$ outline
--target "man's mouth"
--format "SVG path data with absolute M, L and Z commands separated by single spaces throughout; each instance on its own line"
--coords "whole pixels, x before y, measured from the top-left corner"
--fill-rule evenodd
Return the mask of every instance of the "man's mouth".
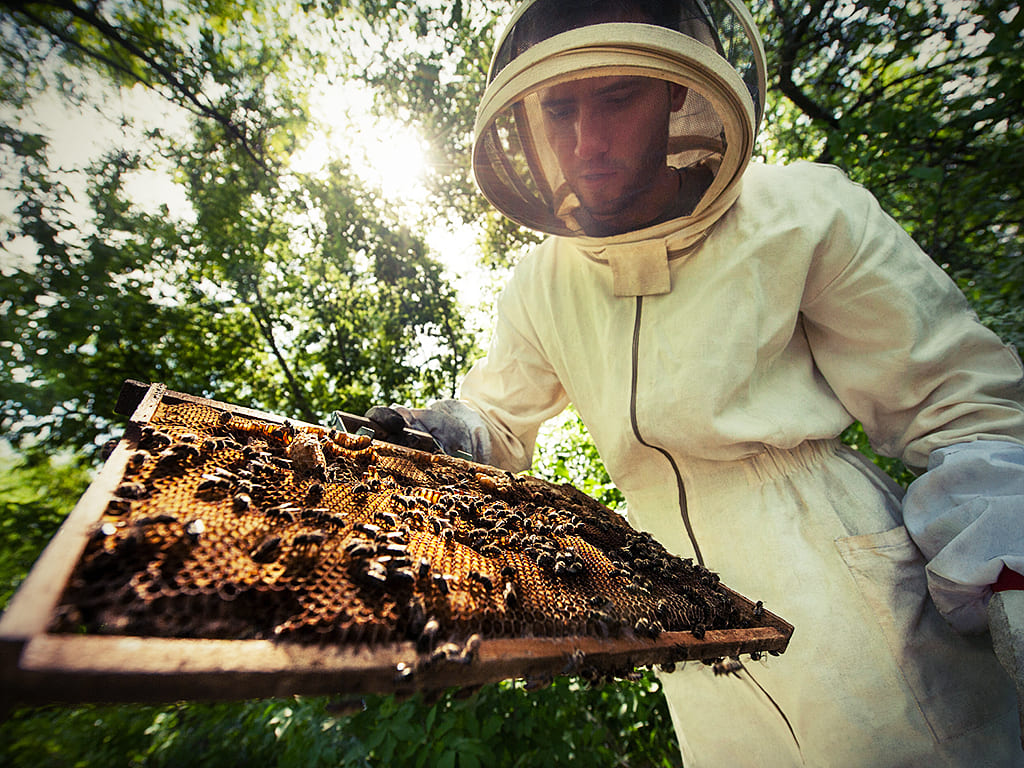
M 618 172 L 613 168 L 600 168 L 598 169 L 591 169 L 581 172 L 578 176 L 579 180 L 589 183 L 596 183 L 601 182 L 614 176 Z

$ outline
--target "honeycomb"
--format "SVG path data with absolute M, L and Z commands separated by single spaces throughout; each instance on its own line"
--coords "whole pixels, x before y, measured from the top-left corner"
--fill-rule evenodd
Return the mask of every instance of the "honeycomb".
M 690 560 L 672 556 L 648 535 L 632 529 L 621 516 L 572 488 L 442 455 L 424 453 L 336 430 L 269 422 L 201 403 L 163 402 L 131 442 L 124 476 L 92 531 L 62 595 L 51 631 L 183 638 L 272 639 L 350 644 L 412 641 L 428 653 L 454 639 L 585 635 L 604 637 L 655 637 L 662 631 L 689 631 L 699 638 L 707 630 L 749 625 L 716 575 Z

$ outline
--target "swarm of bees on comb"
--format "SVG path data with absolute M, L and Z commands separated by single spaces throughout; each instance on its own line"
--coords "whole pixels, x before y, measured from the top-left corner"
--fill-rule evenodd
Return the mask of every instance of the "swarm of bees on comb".
M 275 424 L 201 404 L 162 402 L 133 444 L 121 482 L 93 530 L 61 598 L 51 631 L 182 638 L 277 639 L 303 643 L 374 644 L 412 640 L 422 653 L 469 661 L 482 638 L 591 636 L 656 638 L 662 631 L 687 631 L 699 639 L 708 630 L 749 626 L 716 575 L 692 561 L 672 556 L 648 535 L 632 529 L 621 516 L 572 488 L 438 454 L 430 454 L 324 428 Z

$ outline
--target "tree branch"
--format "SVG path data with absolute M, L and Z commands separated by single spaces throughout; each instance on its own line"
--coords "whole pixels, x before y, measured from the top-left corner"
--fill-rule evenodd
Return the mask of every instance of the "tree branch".
M 797 55 L 805 43 L 805 38 L 812 19 L 818 16 L 829 0 L 821 0 L 811 5 L 795 27 L 787 16 L 779 0 L 772 0 L 772 7 L 783 28 L 783 43 L 779 55 L 778 89 L 809 117 L 824 123 L 832 130 L 839 130 L 839 122 L 833 113 L 815 101 L 797 85 L 793 78 L 793 74 Z
M 30 3 L 34 6 L 47 6 L 70 14 L 79 21 L 97 31 L 108 41 L 145 64 L 175 93 L 184 101 L 177 101 L 164 94 L 165 98 L 179 104 L 197 116 L 213 120 L 221 125 L 232 139 L 238 143 L 246 154 L 265 172 L 270 170 L 261 154 L 256 151 L 245 132 L 229 118 L 201 99 L 201 93 L 188 85 L 167 66 L 158 61 L 152 54 L 124 35 L 120 29 L 101 17 L 96 12 L 98 4 L 94 2 L 87 10 L 65 0 L 56 0 L 48 3 Z M 85 45 L 68 31 L 60 29 L 29 9 L 29 3 L 3 1 L 1 4 L 18 13 L 65 45 L 75 49 L 92 59 L 159 93 L 157 86 L 127 65 Z

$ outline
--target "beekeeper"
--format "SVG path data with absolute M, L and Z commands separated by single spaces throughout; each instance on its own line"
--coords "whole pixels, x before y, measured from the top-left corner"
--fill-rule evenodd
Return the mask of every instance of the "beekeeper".
M 686 766 L 995 766 L 1024 764 L 1013 684 L 992 653 L 985 608 L 994 584 L 1010 586 L 1024 569 L 1024 421 L 1021 362 L 1015 352 L 978 323 L 961 293 L 864 190 L 835 169 L 805 162 L 777 168 L 750 162 L 765 93 L 764 53 L 748 11 L 730 0 L 612 1 L 537 0 L 519 8 L 498 45 L 477 121 L 473 162 L 480 189 L 509 219 L 552 235 L 520 262 L 503 294 L 490 350 L 465 378 L 458 398 L 417 410 L 399 409 L 408 422 L 483 461 L 515 471 L 529 468 L 539 426 L 573 402 L 626 501 L 630 520 L 680 556 L 692 557 L 721 574 L 723 582 L 786 618 L 796 629 L 787 652 L 721 678 L 699 662 L 662 677 Z M 856 419 L 878 450 L 926 472 L 904 493 L 869 462 L 836 439 Z

